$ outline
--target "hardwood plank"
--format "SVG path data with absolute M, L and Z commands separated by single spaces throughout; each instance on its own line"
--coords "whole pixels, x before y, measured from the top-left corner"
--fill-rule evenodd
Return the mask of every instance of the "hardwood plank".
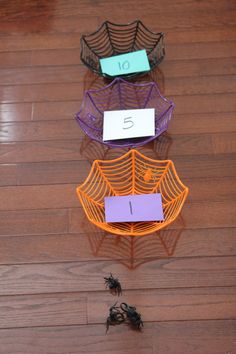
M 69 183 L 73 183 L 78 184 L 84 181 L 88 174 L 91 168 L 90 164 L 86 161 L 66 161 L 64 162 L 42 162 L 30 164 L 21 164 L 17 166 L 17 181 L 19 185 L 33 185 L 48 184 Z
M 142 289 L 177 288 L 218 287 L 228 287 L 235 286 L 235 257 L 201 257 L 200 259 L 196 258 L 178 258 L 155 260 L 145 263 L 140 267 L 133 269 L 132 272 L 117 261 L 71 262 L 63 263 L 6 265 L 0 266 L 0 278 L 1 284 L 0 295 L 55 293 L 67 291 L 65 292 L 86 291 L 99 291 L 104 289 L 104 282 L 103 277 L 110 273 L 115 274 L 119 274 L 120 281 L 125 284 L 126 289 Z
M 70 120 L 50 121 L 41 121 L 13 123 L 1 123 L 1 133 L 0 138 L 2 142 L 11 141 L 31 141 L 50 140 L 70 138 L 79 138 L 84 135 L 84 134 L 75 120 L 73 115 Z
M 216 288 L 186 289 L 147 290 L 129 291 L 123 290 L 122 296 L 119 297 L 119 303 L 125 302 L 136 307 L 138 312 L 142 314 L 142 318 L 144 322 L 179 321 L 193 320 L 224 319 L 235 319 L 236 315 L 236 288 Z M 110 294 L 108 290 L 106 293 L 102 292 L 96 293 L 92 292 L 88 294 L 88 324 L 104 323 L 104 315 L 109 312 L 109 308 L 113 303 Z M 122 288 L 125 289 L 125 283 Z
M 11 20 L 22 21 L 22 14 L 24 14 L 24 20 L 30 22 L 32 15 L 36 21 L 38 17 L 40 19 L 46 15 L 46 19 L 50 22 L 52 14 L 55 19 L 55 21 L 74 16 L 81 19 L 88 13 L 93 14 L 97 14 L 97 8 L 94 4 L 82 3 L 79 8 L 73 3 L 69 3 L 66 7 L 63 1 L 60 1 L 57 6 L 45 4 L 39 9 L 34 5 L 29 6 L 26 2 L 23 7 L 12 6 L 12 4 L 3 4 L 2 14 L 3 20 L 7 21 Z M 204 12 L 205 16 L 210 13 L 208 11 L 214 7 L 216 12 L 228 11 L 235 9 L 233 1 L 221 2 L 220 3 L 215 0 L 205 4 L 199 3 L 193 0 L 184 3 L 177 1 L 173 5 L 171 1 L 163 2 L 162 0 L 159 5 L 153 3 L 151 7 L 148 3 L 146 8 L 147 14 L 153 16 L 153 9 L 159 13 L 177 14 L 179 15 L 186 11 L 186 13 L 198 12 L 197 14 Z M 128 1 L 130 2 L 120 1 L 121 9 L 116 9 L 118 15 L 123 9 L 123 5 L 126 5 L 127 9 L 125 8 L 127 12 L 134 10 L 134 5 L 136 5 L 135 10 L 143 11 L 142 2 L 140 1 Z M 105 5 L 113 3 L 109 1 L 106 3 L 101 2 L 99 9 L 101 13 L 109 13 L 109 8 Z
M 28 12 L 26 12 L 24 19 L 20 18 L 13 21 L 8 21 L 5 16 L 1 24 L 1 32 L 2 36 L 10 37 L 14 36 L 16 37 L 25 35 L 29 36 L 29 34 L 40 34 L 45 35 L 62 33 L 61 34 L 67 33 L 71 34 L 73 33 L 77 33 L 81 35 L 84 32 L 89 32 L 91 27 L 91 21 L 95 26 L 99 25 L 97 16 L 91 15 L 84 15 L 80 14 L 78 22 L 78 16 L 75 16 L 56 18 L 53 19 L 53 24 L 51 25 L 52 18 L 47 17 L 47 21 L 45 21 L 45 16 L 41 17 L 38 13 L 36 17 L 35 15 L 33 22 L 31 16 L 27 18 Z
M 222 12 L 217 10 L 217 5 L 213 13 L 206 11 L 195 11 L 191 10 L 189 11 L 182 8 L 181 15 L 177 16 L 175 11 L 168 14 L 168 22 L 166 19 L 167 14 L 165 11 L 165 16 L 158 15 L 158 7 L 155 12 L 151 6 L 148 15 L 146 10 L 145 13 L 142 17 L 143 22 L 153 31 L 162 31 L 164 32 L 170 29 L 180 30 L 185 29 L 199 29 L 207 27 L 216 27 L 225 26 L 225 20 L 227 24 L 227 28 L 233 27 L 234 23 L 235 14 L 235 10 L 227 10 L 223 11 L 224 16 L 222 16 Z M 122 16 L 123 23 L 127 23 L 131 22 L 135 15 L 135 13 L 139 14 L 142 13 L 142 6 L 138 11 L 138 6 L 128 3 L 126 6 L 126 10 L 125 13 L 121 7 L 114 13 L 109 13 L 109 20 L 115 24 L 117 20 L 117 16 Z M 100 23 L 106 20 L 105 10 L 99 18 Z M 156 16 L 158 16 L 158 28 L 157 25 Z M 131 13 L 130 15 L 129 10 Z
M 64 1 L 59 1 L 57 6 L 45 4 L 39 9 L 36 4 L 30 5 L 26 2 L 22 8 L 16 3 L 4 3 L 2 14 L 5 20 L 13 20 L 22 19 L 22 15 L 23 13 L 26 19 L 32 16 L 36 17 L 45 17 L 50 19 L 52 12 L 55 19 L 63 17 L 74 16 L 72 15 L 82 16 L 88 13 L 96 13 L 96 7 L 86 2 L 81 2 L 79 9 L 73 1 L 65 5 Z M 151 7 L 148 3 L 146 9 L 148 14 L 153 14 L 153 9 L 163 12 L 167 11 L 173 13 L 185 11 L 205 11 L 214 8 L 221 11 L 226 10 L 234 9 L 234 1 L 218 2 L 216 0 L 212 0 L 206 4 L 198 3 L 197 1 L 193 0 L 187 2 L 177 1 L 173 5 L 170 0 L 166 1 L 161 0 L 158 5 L 153 3 Z M 127 4 L 127 12 L 134 10 L 134 3 L 137 7 L 136 10 L 142 11 L 143 8 L 141 0 L 135 1 L 129 1 L 128 4 L 122 0 L 120 4 L 122 5 Z M 99 8 L 103 12 L 109 11 L 109 7 L 105 6 L 113 3 L 110 1 L 105 2 L 101 2 Z M 119 11 L 122 9 L 116 9 Z
M 219 133 L 218 138 L 220 135 L 220 133 L 229 132 L 236 132 L 236 125 L 234 117 L 236 113 L 230 112 L 222 112 L 216 113 L 218 112 L 212 113 L 213 112 L 205 113 L 194 113 L 186 115 L 187 114 L 176 114 L 175 111 L 178 110 L 178 106 L 176 106 L 173 117 L 170 123 L 170 129 L 168 129 L 168 132 L 178 134 L 199 134 L 208 132 L 211 137 L 211 139 L 209 135 L 209 140 L 214 140 L 215 137 L 216 136 L 210 133 Z
M 8 143 L 2 143 L 1 146 L 0 159 L 0 163 L 6 163 L 10 161 L 13 163 L 21 163 L 51 161 L 60 161 L 79 160 L 83 158 L 80 151 L 81 145 L 81 139 L 69 139 L 67 140 L 57 140 L 24 142 Z M 225 151 L 225 148 L 223 152 L 233 152 L 231 151 Z
M 68 84 L 48 84 L 24 85 L 19 87 L 18 85 L 14 86 L 0 86 L 0 94 L 2 98 L 2 103 L 28 102 L 49 101 L 71 100 L 75 100 L 83 96 L 82 87 L 81 83 L 72 83 Z
M 32 34 L 30 33 L 26 36 L 23 34 L 18 33 L 17 35 L 13 36 L 5 36 L 1 38 L 0 47 L 0 51 L 4 52 L 9 51 L 22 51 L 27 50 L 50 49 L 58 49 L 62 47 L 65 48 L 78 48 L 80 41 L 81 33 L 72 33 L 68 36 L 66 33 L 54 34 L 56 33 L 48 34 L 47 32 L 38 34 L 38 33 Z
M 163 62 L 161 66 L 161 70 L 163 71 L 164 77 L 186 77 L 190 76 L 192 77 L 197 76 L 201 76 L 226 75 L 235 74 L 236 70 L 235 60 L 234 57 L 224 58 L 216 58 L 198 59 L 200 60 L 194 59 L 192 60 L 188 58 L 179 60 L 168 60 L 168 56 L 172 54 L 167 52 L 167 58 Z
M 171 135 L 172 141 L 169 151 L 169 156 L 170 160 L 173 156 L 184 155 L 194 155 L 199 154 L 203 155 L 207 153 L 212 154 L 236 153 L 236 134 L 234 131 L 233 133 L 229 133 L 203 134 L 179 135 Z
M 194 95 L 186 97 L 187 96 L 173 96 L 169 97 L 175 102 L 175 114 L 188 114 L 193 113 L 197 114 L 202 113 L 213 113 L 235 112 L 235 108 L 236 102 L 234 93 L 226 94 L 220 94 L 198 95 Z
M 204 202 L 189 203 L 188 199 L 181 213 L 185 221 L 187 228 L 191 228 L 193 229 L 200 228 L 204 228 L 233 227 L 236 225 L 234 216 L 235 212 L 235 203 L 231 201 L 223 202 L 204 201 Z M 79 208 L 70 210 L 70 227 L 69 231 L 72 233 L 82 232 L 86 232 L 90 226 L 88 220 L 84 216 L 84 212 Z M 170 225 L 171 230 L 174 227 Z M 221 212 L 224 210 L 224 213 Z
M 30 235 L 35 234 L 60 233 L 68 231 L 68 211 L 59 209 L 55 210 L 50 210 L 46 209 L 44 210 L 18 211 L 10 211 L 12 212 L 3 211 L 1 212 L 0 225 L 0 235 Z
M 167 46 L 166 51 L 167 49 L 166 57 L 167 59 L 178 60 L 210 58 L 217 58 L 234 57 L 236 53 L 235 52 L 235 47 L 234 42 L 215 42 L 210 45 L 207 41 L 202 43 L 198 43 L 176 44 L 174 43 Z M 209 49 L 212 48 L 213 52 Z
M 179 78 L 169 78 L 165 79 L 165 93 L 167 96 L 174 95 L 192 95 L 196 94 L 223 93 L 228 93 L 235 92 L 236 85 L 232 83 L 234 77 L 233 75 L 225 76 L 221 76 L 203 77 L 183 77 L 180 82 Z
M 189 202 L 208 201 L 222 201 L 227 203 L 227 200 L 235 200 L 236 196 L 236 182 L 235 178 L 229 178 L 209 178 L 185 179 L 185 182 L 188 186 L 190 191 L 188 199 Z M 11 187 L 7 187 L 7 189 L 11 189 Z
M 201 146 L 207 145 L 207 150 L 209 153 L 209 147 L 213 151 L 219 140 L 219 144 L 224 143 L 225 139 L 229 139 L 225 145 L 234 146 L 234 137 L 236 129 L 236 125 L 233 113 L 224 113 L 224 119 L 222 119 L 222 114 L 193 114 L 189 116 L 183 115 L 178 115 L 174 114 L 168 130 L 169 133 L 174 133 L 172 140 L 178 149 L 179 140 L 185 140 L 193 145 L 192 146 L 191 150 L 199 154 L 201 153 L 194 148 L 193 142 Z M 0 123 L 0 138 L 1 142 L 31 142 L 48 141 L 46 145 L 51 143 L 55 140 L 69 140 L 76 139 L 77 142 L 85 139 L 85 134 L 74 119 L 75 112 L 70 118 L 70 120 L 60 120 L 21 122 L 14 122 Z M 174 134 L 191 134 L 189 135 L 185 135 L 177 136 Z M 216 136 L 209 133 L 219 133 Z M 230 132 L 232 134 L 223 134 L 226 132 Z M 204 136 L 200 133 L 208 133 Z M 181 151 L 187 151 L 180 147 Z M 99 144 L 95 142 L 93 143 L 99 145 Z
M 166 35 L 166 56 L 163 63 L 160 65 L 161 69 L 165 68 L 166 65 L 174 61 L 184 60 L 184 65 L 194 65 L 191 60 L 205 59 L 206 64 L 207 66 L 210 60 L 214 66 L 217 61 L 227 60 L 231 60 L 230 57 L 234 57 L 236 53 L 234 47 L 235 34 L 230 36 L 231 33 L 226 29 L 220 29 L 224 31 L 219 33 L 219 37 L 217 37 L 218 31 L 208 29 L 208 31 L 194 31 L 195 41 L 193 40 L 192 32 L 187 31 L 179 32 L 173 31 L 175 32 L 168 31 Z M 33 50 L 32 53 L 32 66 L 46 66 L 50 65 L 54 66 L 59 65 L 81 65 L 80 56 L 80 50 L 77 48 L 66 49 L 62 48 L 57 49 Z M 205 69 L 199 62 L 195 62 L 195 65 L 200 65 L 204 73 Z M 209 43 L 209 31 L 211 35 L 210 38 L 211 43 Z M 209 45 L 213 49 L 209 53 Z M 182 65 L 179 61 L 174 65 Z M 212 58 L 212 52 L 214 52 L 214 58 Z M 200 71 L 200 75 L 204 74 Z M 83 70 L 81 66 L 80 66 L 81 70 Z M 167 69 L 166 74 L 168 75 Z
M 33 105 L 34 109 L 33 116 L 33 120 L 57 120 L 57 121 L 61 119 L 72 119 L 73 116 L 74 118 L 75 113 L 79 111 L 81 104 L 82 100 L 82 96 L 77 98 L 79 99 L 75 101 L 66 101 L 62 100 L 61 102 L 35 102 Z
M 224 353 L 231 354 L 235 352 L 235 339 L 236 330 L 235 321 L 217 321 L 171 322 L 155 324 L 154 341 L 154 353 L 165 354 L 165 353 L 172 354 L 194 353 L 195 354 L 220 354 Z
M 83 76 L 86 71 L 85 67 L 81 65 L 74 66 L 59 66 L 61 67 L 53 66 L 38 67 L 16 68 L 6 69 L 1 70 L 0 79 L 1 85 L 15 85 L 28 84 L 51 83 L 57 83 L 80 82 L 80 78 Z
M 220 177 L 222 178 L 225 177 L 235 176 L 235 167 L 234 160 L 232 154 L 218 154 L 214 156 L 210 155 L 202 155 L 189 157 L 183 156 L 184 157 L 179 156 L 174 159 L 175 166 L 180 177 L 187 178 L 200 178 L 213 177 L 211 178 Z
M 2 142 L 13 141 L 34 141 L 59 139 L 72 138 L 78 138 L 84 135 L 82 131 L 79 127 L 73 116 L 72 115 L 71 120 L 51 121 L 38 121 L 14 123 L 3 123 L 0 125 L 1 129 L 0 138 Z
M 186 221 L 186 225 L 190 228 L 190 227 L 194 228 L 199 227 L 199 228 L 206 227 L 212 227 L 215 225 L 223 225 L 226 227 L 232 226 L 235 224 L 233 215 L 235 215 L 235 203 L 227 202 L 216 202 L 214 208 L 212 203 L 202 202 L 204 203 L 197 203 L 189 204 L 189 208 L 185 207 L 182 213 L 183 217 Z M 222 216 L 222 209 L 224 212 Z
M 78 65 L 78 55 L 76 65 L 64 66 L 55 66 L 55 60 L 53 66 L 26 67 L 2 69 L 0 73 L 0 81 L 1 85 L 14 85 L 48 83 L 64 83 L 80 81 L 80 77 L 85 75 L 88 69 L 82 65 Z M 161 66 L 165 78 L 196 76 L 231 75 L 236 73 L 235 59 L 231 57 L 227 58 L 224 58 L 192 60 L 165 60 Z M 55 57 L 61 56 L 61 53 L 54 53 Z M 0 59 L 1 61 L 1 54 Z
M 15 236 L 6 236 L 0 237 L 0 264 L 42 263 L 57 262 L 100 260 L 119 260 L 122 264 L 131 269 L 141 266 L 144 263 L 154 259 L 173 257 L 232 256 L 236 254 L 235 228 L 190 229 L 171 229 L 167 228 L 158 233 L 144 237 L 136 238 L 121 237 L 113 235 L 105 234 L 96 227 L 86 229 L 86 233 L 65 234 L 50 234 Z
M 0 328 L 13 328 L 47 326 L 85 324 L 103 324 L 112 302 L 111 295 L 107 292 L 102 292 L 96 293 L 92 292 L 87 294 L 73 293 L 41 295 L 30 295 L 2 296 L 0 299 L 1 319 Z M 178 289 L 139 291 L 124 291 L 123 296 L 119 298 L 119 302 L 125 301 L 129 304 L 134 304 L 142 315 L 144 323 L 150 321 L 155 322 L 179 320 L 180 321 L 206 319 L 210 318 L 213 319 L 232 319 L 236 316 L 235 309 L 235 298 L 236 288 L 204 288 L 202 289 Z M 86 314 L 86 308 L 88 305 L 88 321 Z
M 52 83 L 48 84 L 30 84 L 21 86 L 15 85 L 0 86 L 0 94 L 2 97 L 2 103 L 27 102 L 54 101 L 67 100 L 75 100 L 79 98 L 81 99 L 83 95 L 83 88 L 81 82 L 72 83 L 66 84 L 62 83 L 56 84 Z M 176 96 L 201 94 L 201 95 L 205 94 L 220 93 L 224 94 L 227 93 L 235 93 L 236 89 L 236 85 L 232 75 L 226 76 L 212 76 L 210 80 L 208 76 L 196 77 L 183 77 L 181 81 L 177 78 L 168 78 L 165 80 L 166 84 L 165 95 L 170 96 Z
M 118 354 L 146 354 L 147 352 L 151 354 L 164 354 L 168 353 L 173 354 L 193 353 L 200 354 L 221 354 L 225 352 L 232 354 L 235 348 L 234 340 L 235 332 L 235 320 L 220 320 L 218 321 L 182 321 L 164 322 L 157 324 L 145 324 L 145 328 L 141 334 L 130 329 L 125 326 L 117 326 L 109 331 L 108 336 L 104 332 L 104 325 L 72 326 L 40 328 L 4 329 L 0 330 L 0 340 L 2 345 L 1 354 L 15 354 L 17 349 L 19 354 L 40 354 L 43 352 L 53 354 L 63 354 L 70 351 L 74 354 L 80 354 L 86 351 L 87 353 Z M 154 341 L 154 349 L 152 347 Z
M 235 212 L 235 207 L 234 203 L 230 201 L 224 202 L 220 201 L 216 202 L 210 201 L 191 203 L 188 201 L 182 212 L 187 224 L 187 227 L 191 228 L 222 227 L 231 227 L 235 226 L 234 214 Z M 32 233 L 37 234 L 42 230 L 42 233 L 46 233 L 45 228 L 49 233 L 64 232 L 64 227 L 61 231 L 60 227 L 61 223 L 54 229 L 54 225 L 45 224 L 45 216 L 48 211 L 43 212 L 39 210 L 34 211 L 2 212 L 1 215 L 1 234 L 28 234 Z M 80 208 L 71 210 L 71 217 L 70 232 L 86 232 L 91 225 L 84 217 L 84 213 Z M 62 210 L 55 211 L 51 210 L 51 216 L 58 215 L 65 215 L 66 212 Z M 34 217 L 37 221 L 34 225 Z M 26 219 L 28 220 L 25 226 L 24 224 Z M 224 214 L 222 216 L 222 210 L 224 210 Z M 31 224 L 30 228 L 28 224 Z
M 19 67 L 23 67 L 31 65 L 31 51 L 23 51 L 21 52 L 0 52 L 0 64 L 1 68 L 6 68 Z
M 78 207 L 80 204 L 76 194 L 76 188 L 78 184 L 57 184 L 55 185 L 46 185 L 2 187 L 0 189 L 0 200 L 4 201 L 0 207 L 0 211 L 9 210 L 22 210 L 45 209 L 68 208 Z M 236 197 L 236 182 L 235 178 L 229 177 L 224 178 L 196 179 L 185 179 L 185 183 L 189 187 L 190 191 L 188 202 L 205 201 L 221 201 L 234 200 Z
M 0 328 L 34 327 L 39 326 L 55 326 L 62 325 L 85 324 L 87 323 L 86 296 L 78 293 L 72 294 L 55 294 L 27 296 L 0 297 L 0 303 L 1 319 Z
M 0 159 L 0 163 L 7 163 L 11 160 L 11 163 L 21 163 L 51 161 L 60 161 L 79 160 L 83 158 L 80 151 L 81 145 L 81 139 L 70 139 L 66 140 L 56 140 L 24 142 L 8 143 L 1 143 Z M 225 150 L 221 152 L 226 152 Z M 233 151 L 226 151 L 231 152 Z
M 0 206 L 0 210 L 21 210 L 46 209 L 63 208 L 78 207 L 79 203 L 76 193 L 77 184 L 69 184 L 65 185 L 47 185 L 43 186 L 5 187 L 0 188 L 0 198 L 4 203 Z
M 193 29 L 183 30 L 170 30 L 166 31 L 166 39 L 167 43 L 174 43 L 172 44 L 181 43 L 193 43 L 195 42 L 199 44 L 208 42 L 210 46 L 213 42 L 217 42 L 234 41 L 235 39 L 235 30 L 226 26 L 220 28 L 212 27 L 207 26 L 206 28 L 202 28 L 201 30 L 197 29 Z M 202 55 L 204 54 L 199 54 Z
M 105 334 L 105 326 L 103 325 L 72 326 L 39 328 L 12 329 L 0 330 L 0 341 L 1 345 L 0 354 L 16 354 L 17 350 L 19 354 L 39 354 L 43 353 L 52 354 L 63 354 L 67 353 L 80 354 L 84 353 L 99 354 L 147 354 L 145 353 L 153 354 L 153 345 L 152 334 L 153 330 L 151 325 L 146 325 L 145 331 L 141 334 L 124 326 L 117 326 L 111 329 L 108 335 Z
M 0 104 L 0 120 L 1 122 L 20 121 L 29 121 L 31 120 L 32 112 L 32 104 L 30 103 L 20 103 L 16 104 Z
M 222 10 L 218 10 L 216 5 L 214 13 L 213 15 L 211 12 L 205 11 L 202 8 L 198 11 L 191 9 L 184 9 L 184 17 L 183 14 L 183 7 L 181 11 L 181 16 L 176 16 L 176 11 L 173 10 L 173 8 L 165 11 L 165 15 L 168 16 L 169 21 L 165 20 L 164 16 L 158 16 L 158 25 L 159 29 L 163 27 L 163 31 L 169 28 L 173 29 L 192 28 L 201 28 L 207 26 L 205 25 L 219 27 L 227 22 L 227 27 L 233 26 L 234 14 L 234 9 L 229 10 L 227 9 L 223 10 L 224 16 L 222 19 Z M 103 4 L 101 10 L 102 16 L 99 17 L 99 21 L 100 23 L 105 20 L 107 15 L 109 14 L 110 21 L 113 22 L 118 18 L 115 16 L 122 16 L 123 21 L 127 21 L 130 22 L 130 14 L 134 19 L 138 14 L 142 13 L 143 8 L 141 3 L 142 2 L 138 1 L 134 3 L 130 2 L 124 2 L 126 10 L 124 13 L 123 7 L 117 8 L 115 13 L 111 13 L 109 7 Z M 146 10 L 143 19 L 147 26 L 151 26 L 150 30 L 156 31 L 157 27 L 155 19 L 155 16 L 153 12 L 160 13 L 159 6 L 156 5 L 154 8 L 152 7 Z M 91 11 L 91 14 L 95 15 L 96 13 L 95 8 L 90 7 Z M 89 32 L 97 30 L 94 25 L 94 29 Z
M 107 19 L 106 16 L 107 15 L 97 18 L 97 9 L 95 14 L 89 14 L 89 20 L 85 18 L 86 27 L 83 28 L 79 22 L 84 19 L 82 16 L 78 22 L 78 17 L 74 14 L 69 19 L 65 18 L 55 20 L 52 26 L 47 27 L 44 19 L 44 25 L 42 28 L 42 18 L 35 19 L 35 23 L 30 20 L 27 24 L 26 18 L 24 22 L 20 21 L 21 27 L 17 26 L 17 21 L 13 24 L 7 22 L 2 24 L 3 32 L 9 29 L 8 33 L 2 37 L 0 45 L 0 51 L 24 50 L 41 49 L 76 48 L 79 46 L 80 38 L 82 32 L 89 33 L 96 31 L 100 24 Z M 224 26 L 227 21 L 227 29 L 234 28 L 234 21 L 235 13 L 233 10 L 225 11 L 222 18 L 222 12 L 214 9 L 214 15 L 210 12 L 206 12 L 200 11 L 198 17 L 195 11 L 186 11 L 185 16 L 178 17 L 174 11 L 168 15 L 168 22 L 165 18 L 166 14 L 158 17 L 158 28 L 156 24 L 156 13 L 154 16 L 153 12 L 147 16 L 143 16 L 142 21 L 152 30 L 157 32 L 160 31 L 166 32 L 170 30 L 174 31 L 185 30 L 197 30 L 205 29 L 206 25 L 217 29 Z M 123 23 L 131 22 L 135 16 L 138 18 L 138 14 L 134 16 L 134 6 L 132 6 L 132 17 L 124 15 L 122 7 L 122 13 Z M 118 15 L 117 10 L 115 15 L 109 13 L 109 20 L 115 23 Z M 18 31 L 14 32 L 16 25 Z M 35 27 L 35 33 L 32 32 Z M 27 30 L 27 36 L 24 34 Z M 130 5 L 126 3 L 126 7 Z M 138 6 L 135 3 L 135 8 Z
M 89 141 L 83 138 L 82 140 L 77 140 L 37 142 L 29 142 L 11 143 L 1 144 L 0 163 L 4 164 L 10 160 L 13 163 L 37 162 L 58 161 L 71 161 L 87 159 L 92 163 L 95 158 L 105 159 L 116 158 L 127 151 L 124 149 L 109 149 L 95 142 Z M 185 155 L 210 154 L 226 154 L 235 153 L 235 133 L 230 134 L 198 135 L 169 135 L 167 139 L 159 139 L 154 143 L 139 149 L 143 154 L 155 159 L 166 158 L 172 159 L 178 156 L 183 159 Z M 14 170 L 17 166 L 3 165 L 1 167 L 2 171 Z M 15 179 L 12 179 L 13 176 L 9 174 L 9 180 L 7 185 L 15 184 Z M 211 155 L 210 160 L 215 159 Z
M 89 161 L 62 161 L 56 162 L 25 163 L 12 166 L 17 166 L 17 185 L 58 184 L 68 183 L 77 184 L 83 182 L 91 168 Z M 180 178 L 184 181 L 185 178 L 206 178 L 235 177 L 235 159 L 232 158 L 232 154 L 223 154 L 221 155 L 203 155 L 187 156 L 176 156 L 174 160 L 175 166 Z
M 195 130 L 197 126 L 196 123 L 197 119 L 195 117 L 202 119 L 201 124 L 198 125 L 200 130 L 203 123 L 207 124 L 209 129 L 214 132 L 219 132 L 219 124 L 227 130 L 227 124 L 223 125 L 222 112 L 226 120 L 230 118 L 230 124 L 234 123 L 233 115 L 236 110 L 236 93 L 229 93 L 227 94 L 191 95 L 186 100 L 186 97 L 176 96 L 171 97 L 175 104 L 174 117 L 181 115 L 192 115 L 195 122 Z M 32 118 L 35 120 L 55 120 L 66 119 L 71 120 L 75 113 L 80 109 L 82 96 L 77 101 L 67 101 L 37 102 L 33 103 L 33 109 Z M 1 117 L 5 122 L 10 121 L 27 121 L 31 119 L 31 109 L 27 108 L 27 114 L 22 106 L 27 106 L 31 107 L 31 103 L 11 103 L 9 104 L 3 104 L 0 106 L 2 111 L 10 112 L 5 115 L 2 114 Z M 216 124 L 212 124 L 209 128 L 208 120 L 201 116 L 214 118 L 216 115 Z M 190 118 L 182 117 L 187 123 Z M 184 125 L 179 125 L 179 128 L 184 129 Z M 19 114 L 22 109 L 23 113 Z M 89 87 L 85 86 L 87 90 Z
M 66 49 L 63 47 L 56 49 L 52 49 L 42 50 L 32 51 L 32 64 L 34 67 L 39 66 L 43 66 L 54 65 L 52 66 L 61 65 L 74 65 L 79 66 L 83 73 L 84 71 L 83 66 L 81 61 L 80 58 L 80 49 L 78 48 L 74 48 Z
M 4 164 L 2 165 L 0 165 L 0 186 L 16 185 L 17 183 L 17 172 L 16 165 Z

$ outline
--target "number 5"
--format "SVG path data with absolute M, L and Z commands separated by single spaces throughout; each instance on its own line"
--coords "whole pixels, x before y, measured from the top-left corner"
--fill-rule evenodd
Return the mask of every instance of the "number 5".
M 130 122 L 130 125 L 126 127 L 123 127 L 123 129 L 129 129 L 133 127 L 134 125 L 134 121 L 133 123 L 132 117 L 127 117 L 125 118 L 124 119 L 124 124 L 129 124 Z

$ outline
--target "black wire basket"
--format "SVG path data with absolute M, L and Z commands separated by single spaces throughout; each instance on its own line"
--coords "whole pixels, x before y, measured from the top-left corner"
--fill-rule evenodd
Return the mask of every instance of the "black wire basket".
M 155 33 L 149 30 L 139 19 L 129 24 L 116 24 L 106 21 L 99 27 L 97 31 L 87 35 L 83 35 L 81 38 L 81 61 L 91 70 L 101 76 L 111 77 L 101 71 L 100 63 L 100 59 L 145 49 L 146 50 L 151 70 L 157 66 L 161 62 L 165 55 L 164 40 L 164 33 Z M 133 74 L 122 75 L 126 78 L 136 76 L 143 73 L 131 73 Z

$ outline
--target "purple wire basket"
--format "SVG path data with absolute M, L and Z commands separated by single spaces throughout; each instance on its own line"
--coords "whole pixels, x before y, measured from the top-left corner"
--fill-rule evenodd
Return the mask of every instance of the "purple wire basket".
M 161 62 L 165 55 L 164 40 L 164 33 L 155 33 L 149 30 L 139 19 L 129 24 L 115 24 L 109 21 L 105 21 L 95 32 L 81 37 L 81 61 L 92 71 L 102 76 L 112 77 L 103 73 L 102 74 L 99 59 L 136 51 L 144 49 L 146 50 L 151 70 Z M 133 74 L 122 75 L 126 77 L 132 77 L 143 73 L 131 73 Z
M 120 78 L 115 78 L 109 85 L 97 90 L 89 90 L 85 92 L 81 108 L 75 117 L 82 130 L 92 139 L 110 147 L 126 147 L 131 148 L 141 146 L 153 140 L 167 130 L 174 106 L 173 102 L 168 100 L 161 95 L 155 83 L 153 82 L 138 84 L 131 83 Z M 155 108 L 155 135 L 150 137 L 144 137 L 107 141 L 103 141 L 103 119 L 104 111 L 139 109 L 143 109 L 146 108 Z M 145 123 L 145 117 L 143 117 L 144 121 Z

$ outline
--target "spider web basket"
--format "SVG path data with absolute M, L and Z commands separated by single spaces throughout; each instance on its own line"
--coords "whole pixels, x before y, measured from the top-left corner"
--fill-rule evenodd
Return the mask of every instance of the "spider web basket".
M 155 232 L 165 227 L 174 221 L 180 213 L 188 193 L 188 189 L 180 180 L 175 169 L 173 162 L 169 160 L 154 160 L 143 155 L 136 150 L 131 150 L 119 158 L 112 160 L 95 160 L 91 168 L 89 175 L 83 184 L 77 187 L 77 193 L 81 203 L 89 221 L 105 231 L 119 235 L 134 236 L 141 236 Z M 150 194 L 153 193 L 161 193 L 164 216 L 164 221 L 146 222 L 128 222 L 106 223 L 105 219 L 104 198 L 108 196 L 119 196 L 145 194 Z
M 174 103 L 161 95 L 155 83 L 153 82 L 138 84 L 131 83 L 120 78 L 115 78 L 109 85 L 97 90 L 89 90 L 85 92 L 81 108 L 75 117 L 82 130 L 92 139 L 97 141 L 110 147 L 129 147 L 129 148 L 141 146 L 153 140 L 166 131 L 172 116 L 172 112 L 174 108 Z M 104 111 L 119 110 L 143 109 L 146 108 L 155 108 L 155 135 L 150 137 L 145 137 L 107 141 L 103 141 L 103 119 Z M 143 118 L 145 125 L 145 115 Z
M 139 19 L 129 24 L 115 24 L 106 20 L 98 29 L 98 30 L 92 33 L 81 37 L 81 61 L 92 71 L 102 76 L 110 77 L 109 75 L 102 73 L 99 61 L 99 59 L 132 52 L 144 49 L 146 50 L 151 70 L 161 62 L 165 55 L 164 42 L 164 33 L 155 33 L 149 30 Z M 141 73 L 132 73 L 124 76 L 129 77 L 138 75 Z

